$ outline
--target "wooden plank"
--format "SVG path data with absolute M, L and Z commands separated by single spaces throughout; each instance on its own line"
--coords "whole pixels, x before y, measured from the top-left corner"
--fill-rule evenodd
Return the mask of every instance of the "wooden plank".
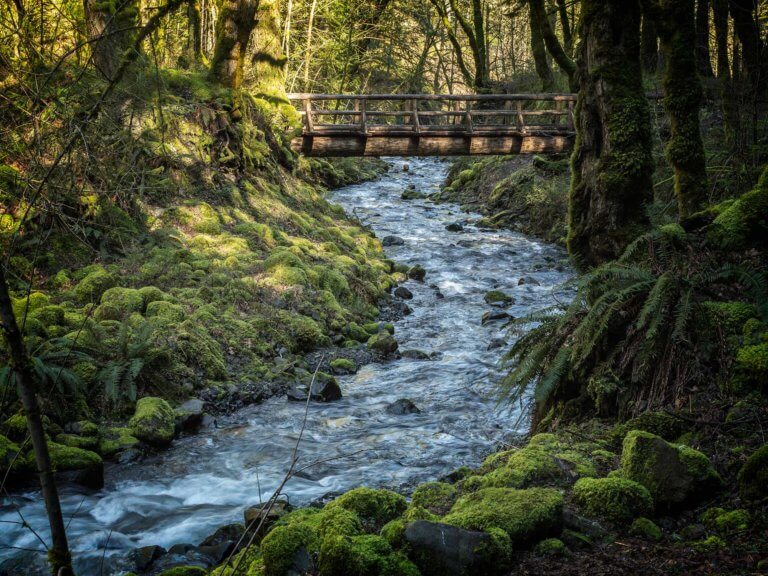
M 288 99 L 294 101 L 303 100 L 307 98 L 317 101 L 324 100 L 349 100 L 362 99 L 379 101 L 384 100 L 400 101 L 417 99 L 423 101 L 481 101 L 485 102 L 492 101 L 518 101 L 533 100 L 556 101 L 561 100 L 565 101 L 576 100 L 577 95 L 572 93 L 530 93 L 508 94 L 366 94 L 362 95 L 352 94 L 326 94 L 292 93 L 287 95 Z

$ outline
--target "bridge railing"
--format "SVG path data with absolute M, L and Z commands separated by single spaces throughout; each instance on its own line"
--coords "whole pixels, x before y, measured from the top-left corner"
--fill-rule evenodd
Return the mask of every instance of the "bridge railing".
M 549 94 L 527 93 L 523 94 L 492 94 L 480 95 L 374 94 L 360 95 L 338 94 L 288 94 L 289 99 L 297 105 L 303 120 L 303 136 L 410 136 L 430 135 L 501 136 L 511 134 L 552 134 L 573 133 L 576 94 Z

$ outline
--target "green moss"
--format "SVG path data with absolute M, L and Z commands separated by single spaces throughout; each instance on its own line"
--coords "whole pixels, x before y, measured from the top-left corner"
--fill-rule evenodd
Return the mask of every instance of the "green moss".
M 534 552 L 539 555 L 546 556 L 565 556 L 568 554 L 568 550 L 564 543 L 560 539 L 554 538 L 548 538 L 537 543 L 534 549 Z
M 284 576 L 292 565 L 296 552 L 302 548 L 310 552 L 319 549 L 319 542 L 315 531 L 305 524 L 299 522 L 275 527 L 265 536 L 261 543 L 261 549 L 264 565 L 264 576 Z
M 751 501 L 760 501 L 768 497 L 768 444 L 765 444 L 754 452 L 743 465 L 738 473 L 738 477 L 739 494 L 744 500 Z
M 100 320 L 121 320 L 130 314 L 136 312 L 141 312 L 144 308 L 144 300 L 139 290 L 129 288 L 113 287 L 105 290 L 101 298 L 101 303 L 95 312 L 94 316 Z
M 725 336 L 741 334 L 742 328 L 747 321 L 757 315 L 757 310 L 754 305 L 739 301 L 715 302 L 717 301 L 704 301 L 702 306 L 713 325 L 719 327 Z
M 707 232 L 707 238 L 715 244 L 723 248 L 734 250 L 746 248 L 753 246 L 764 246 L 764 240 L 768 232 L 768 220 L 766 216 L 768 212 L 768 167 L 766 167 L 754 189 L 744 194 L 720 213 L 711 224 Z
M 159 574 L 159 576 L 205 576 L 209 573 L 205 569 L 195 566 L 181 566 L 179 567 L 175 567 L 164 571 Z
M 455 486 L 441 482 L 429 482 L 418 486 L 412 496 L 412 506 L 418 506 L 424 508 L 437 515 L 443 515 L 449 511 L 457 497 L 457 492 Z
M 689 544 L 693 549 L 699 552 L 713 552 L 719 550 L 725 549 L 727 546 L 725 541 L 719 537 L 714 535 L 702 540 L 691 542 Z
M 144 304 L 145 309 L 150 303 L 158 301 L 165 299 L 166 295 L 162 290 L 154 286 L 144 286 L 138 289 L 138 290 L 142 297 Z
M 278 321 L 281 328 L 288 335 L 289 339 L 287 343 L 289 349 L 293 352 L 308 352 L 320 347 L 328 344 L 329 340 L 319 325 L 311 318 L 281 310 L 278 313 Z
M 354 361 L 344 358 L 338 358 L 330 361 L 330 366 L 333 372 L 337 374 L 354 374 L 357 370 L 357 366 Z
M 94 451 L 98 450 L 99 445 L 99 441 L 97 437 L 80 436 L 72 434 L 60 434 L 56 436 L 56 442 L 62 445 L 90 450 Z
M 26 438 L 28 431 L 26 417 L 20 413 L 16 413 L 8 418 L 3 424 L 3 428 L 7 436 L 12 440 L 18 442 L 22 441 Z
M 19 298 L 12 298 L 12 303 L 13 311 L 18 323 L 21 324 L 21 320 L 25 317 L 31 318 L 34 317 L 35 313 L 50 305 L 50 298 L 45 294 L 41 292 L 31 292 L 27 297 L 26 295 Z
M 387 540 L 377 535 L 363 535 L 354 537 L 333 537 L 324 540 L 320 552 L 320 576 L 336 576 L 340 575 L 351 576 L 419 576 L 419 571 L 402 553 L 393 551 Z
M 6 436 L 0 435 L 0 478 L 4 478 L 8 472 L 17 473 L 21 471 L 24 466 L 25 462 L 24 458 L 20 456 L 20 447 L 15 443 L 9 440 Z
M 484 297 L 485 302 L 491 305 L 493 304 L 506 305 L 514 302 L 514 298 L 507 294 L 499 290 L 493 290 L 486 293 Z
M 725 535 L 749 529 L 750 515 L 746 510 L 739 509 L 728 511 L 721 508 L 710 508 L 701 515 L 701 521 L 709 528 Z
M 640 484 L 631 480 L 615 477 L 607 478 L 583 478 L 577 481 L 573 489 L 574 500 L 591 516 L 604 518 L 613 522 L 626 522 L 643 515 L 650 514 L 653 510 L 653 500 L 648 490 Z
M 557 479 L 562 475 L 562 471 L 551 454 L 535 445 L 509 452 L 505 465 L 487 474 L 482 483 L 486 486 L 521 488 L 529 486 L 535 482 L 539 482 Z
M 184 310 L 181 306 L 165 301 L 153 301 L 147 304 L 145 316 L 148 318 L 156 318 L 163 321 L 172 322 L 179 322 L 183 321 L 185 314 Z
M 448 515 L 444 517 L 443 522 L 467 529 L 486 531 L 492 528 L 501 529 L 509 535 L 513 546 L 530 544 L 542 537 L 558 531 L 562 524 L 563 497 L 558 490 L 543 488 L 532 488 L 524 490 L 505 488 L 485 488 L 476 492 L 460 497 L 454 505 Z
M 173 409 L 164 399 L 156 397 L 144 397 L 137 402 L 135 413 L 128 424 L 134 436 L 140 440 L 156 446 L 167 446 L 172 442 L 175 432 L 175 415 Z
M 358 515 L 368 529 L 372 527 L 380 527 L 401 515 L 407 509 L 407 503 L 404 497 L 396 493 L 386 490 L 380 490 L 361 487 L 349 491 L 328 504 L 326 508 L 330 509 L 340 507 L 351 511 Z
M 748 392 L 755 388 L 767 388 L 766 383 L 768 380 L 768 341 L 757 344 L 744 346 L 738 349 L 735 360 L 734 369 L 734 378 L 733 382 L 737 392 Z
M 66 446 L 52 442 L 48 443 L 51 462 L 54 470 L 60 471 L 81 470 L 102 466 L 102 461 L 99 455 L 92 451 L 82 449 L 74 447 Z M 34 460 L 34 455 L 30 453 L 30 457 Z
M 117 284 L 117 276 L 99 265 L 94 265 L 86 276 L 82 278 L 78 284 L 74 287 L 74 292 L 80 302 L 86 303 L 98 301 L 106 290 L 113 287 Z
M 109 458 L 124 450 L 135 447 L 140 441 L 133 435 L 131 429 L 126 427 L 118 427 L 116 428 L 109 428 L 105 430 L 99 442 L 98 451 L 102 456 Z
M 385 355 L 394 353 L 398 349 L 399 345 L 395 338 L 388 332 L 383 331 L 370 337 L 367 342 L 368 348 L 374 351 Z
M 643 517 L 639 517 L 634 520 L 631 525 L 629 530 L 631 535 L 653 541 L 659 541 L 662 537 L 662 531 L 654 522 L 647 518 Z
M 606 435 L 612 446 L 621 446 L 624 439 L 628 432 L 635 430 L 641 430 L 661 437 L 666 440 L 671 441 L 679 437 L 685 430 L 685 425 L 682 420 L 662 412 L 646 412 L 636 417 L 631 419 L 624 423 L 614 426 Z

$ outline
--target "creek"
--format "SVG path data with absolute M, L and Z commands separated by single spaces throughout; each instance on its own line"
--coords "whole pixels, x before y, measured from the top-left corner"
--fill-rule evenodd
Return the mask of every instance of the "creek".
M 391 171 L 378 180 L 333 191 L 329 197 L 374 230 L 379 238 L 395 234 L 405 243 L 385 248 L 388 258 L 411 265 L 420 263 L 428 270 L 425 282 L 408 281 L 404 284 L 413 294 L 412 313 L 395 324 L 400 350 L 419 349 L 433 355 L 433 360 L 400 359 L 363 366 L 355 375 L 338 378 L 344 397 L 333 403 L 311 403 L 303 439 L 299 447 L 299 466 L 323 459 L 288 482 L 283 492 L 293 505 L 305 505 L 325 495 L 363 485 L 407 491 L 418 483 L 439 478 L 462 465 L 475 466 L 499 443 L 525 431 L 517 408 L 499 407 L 493 385 L 502 376 L 499 361 L 504 348 L 492 347 L 493 340 L 507 336 L 501 321 L 480 325 L 483 313 L 494 309 L 483 301 L 487 291 L 497 288 L 516 298 L 505 310 L 517 318 L 571 296 L 561 285 L 571 276 L 564 250 L 511 231 L 481 229 L 473 225 L 480 215 L 463 213 L 455 204 L 436 204 L 426 199 L 402 200 L 400 195 L 410 184 L 425 195 L 439 190 L 449 166 L 444 160 L 411 158 L 390 160 Z M 153 544 L 165 547 L 184 542 L 196 544 L 221 525 L 242 520 L 243 508 L 267 499 L 283 478 L 303 422 L 304 403 L 288 401 L 283 395 L 243 409 L 197 435 L 178 439 L 168 451 L 132 464 L 110 466 L 106 471 L 106 487 L 96 493 L 65 486 L 61 498 L 79 574 L 99 574 L 104 557 L 103 574 L 120 574 L 119 563 L 129 549 Z M 19 554 L 19 549 L 40 549 L 40 542 L 31 531 L 18 525 L 19 512 L 43 539 L 48 540 L 47 522 L 39 492 L 31 491 L 13 496 L 13 504 L 0 509 L 0 561 Z M 388 404 L 408 397 L 422 412 L 396 416 L 386 411 Z M 465 220 L 463 231 L 449 232 L 445 225 Z

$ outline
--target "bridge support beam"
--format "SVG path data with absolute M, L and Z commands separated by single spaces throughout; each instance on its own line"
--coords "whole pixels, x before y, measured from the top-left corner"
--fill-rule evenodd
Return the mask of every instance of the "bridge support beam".
M 294 138 L 291 143 L 292 149 L 307 156 L 324 157 L 369 156 L 457 156 L 480 155 L 534 154 L 558 153 L 571 151 L 574 135 L 564 134 L 547 134 L 467 135 L 411 135 L 407 136 L 381 135 L 334 135 L 306 135 Z

